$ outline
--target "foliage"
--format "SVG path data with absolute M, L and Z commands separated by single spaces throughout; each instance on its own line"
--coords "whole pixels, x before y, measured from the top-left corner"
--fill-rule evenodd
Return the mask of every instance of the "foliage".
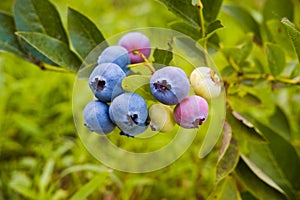
M 100 31 L 95 23 L 84 15 L 72 8 L 67 8 L 67 21 L 60 17 L 60 13 L 54 4 L 47 0 L 16 0 L 12 14 L 0 11 L 0 50 L 13 54 L 0 57 L 1 68 L 0 81 L 1 98 L 0 111 L 0 163 L 0 197 L 19 199 L 83 199 L 89 197 L 93 199 L 101 198 L 122 199 L 259 199 L 300 199 L 300 157 L 300 114 L 299 94 L 300 90 L 300 38 L 300 24 L 299 1 L 260 0 L 251 0 L 242 3 L 234 0 L 159 0 L 160 4 L 151 5 L 161 11 L 160 15 L 156 10 L 155 15 L 168 16 L 174 21 L 164 21 L 172 29 L 183 32 L 196 40 L 213 59 L 221 74 L 226 92 L 226 120 L 223 130 L 223 137 L 214 150 L 204 160 L 197 157 L 197 146 L 203 138 L 197 140 L 194 147 L 190 149 L 174 164 L 164 169 L 144 175 L 120 173 L 101 165 L 90 157 L 74 133 L 72 113 L 70 103 L 71 89 L 75 73 L 54 73 L 50 71 L 65 72 L 77 72 L 83 60 L 93 48 L 105 40 L 105 31 Z M 173 57 L 170 51 L 155 49 L 154 59 L 166 64 L 171 62 Z M 46 71 L 42 73 L 22 60 L 23 59 Z M 132 84 L 131 77 L 124 82 L 125 86 Z M 141 82 L 148 80 L 147 76 L 137 79 Z M 136 2 L 131 2 L 126 9 L 132 6 Z M 31 66 L 27 69 L 21 65 Z M 139 5 L 147 4 L 150 0 Z

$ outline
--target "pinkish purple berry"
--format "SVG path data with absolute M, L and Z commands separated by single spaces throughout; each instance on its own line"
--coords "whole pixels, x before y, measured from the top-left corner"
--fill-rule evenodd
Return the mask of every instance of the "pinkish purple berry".
M 144 58 L 148 58 L 150 54 L 151 50 L 149 38 L 143 34 L 138 32 L 131 32 L 126 34 L 119 40 L 118 45 L 119 45 L 123 47 L 128 51 L 130 58 L 131 63 L 136 63 L 143 62 L 144 60 L 142 56 L 139 53 L 143 54 L 146 57 Z
M 195 95 L 193 95 L 185 98 L 178 104 L 176 106 L 174 110 L 174 118 L 177 124 L 185 128 L 197 128 L 207 120 L 208 114 L 208 105 L 207 101 L 203 98 L 199 96 Z

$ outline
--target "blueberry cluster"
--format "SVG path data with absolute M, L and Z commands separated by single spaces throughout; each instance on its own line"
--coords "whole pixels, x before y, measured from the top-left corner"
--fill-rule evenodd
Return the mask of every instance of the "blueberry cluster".
M 210 99 L 218 96 L 221 91 L 220 80 L 218 76 L 214 71 L 207 67 L 200 67 L 195 69 L 188 78 L 184 71 L 180 68 L 173 66 L 166 66 L 155 71 L 152 75 L 149 82 L 151 93 L 158 102 L 152 105 L 148 108 L 145 99 L 141 96 L 135 93 L 124 91 L 122 87 L 122 81 L 130 73 L 129 65 L 148 61 L 151 51 L 149 38 L 143 34 L 138 32 L 131 32 L 126 34 L 119 40 L 118 45 L 106 47 L 98 57 L 97 65 L 89 76 L 89 86 L 94 95 L 97 99 L 90 102 L 84 107 L 84 124 L 92 131 L 102 134 L 106 134 L 112 132 L 117 127 L 121 130 L 121 134 L 133 137 L 137 134 L 144 132 L 150 124 L 151 129 L 156 131 L 167 132 L 172 130 L 176 123 L 180 126 L 186 128 L 198 128 L 201 124 L 205 122 L 208 116 L 208 104 L 206 99 Z M 195 95 L 188 96 L 190 89 L 190 86 L 194 89 Z

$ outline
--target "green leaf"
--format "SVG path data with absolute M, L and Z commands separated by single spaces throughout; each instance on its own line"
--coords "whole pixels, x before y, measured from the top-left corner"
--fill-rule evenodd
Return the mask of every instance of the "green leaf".
M 223 25 L 222 25 L 220 20 L 217 20 L 212 22 L 207 26 L 206 31 L 206 35 L 208 35 L 216 31 L 217 29 L 222 28 L 223 28 Z
M 154 62 L 157 63 L 165 65 L 169 65 L 169 64 L 171 61 L 173 57 L 173 53 L 171 51 L 162 49 L 155 48 L 153 55 L 154 59 Z
M 207 22 L 211 22 L 215 21 L 217 17 L 221 7 L 223 0 L 201 0 L 201 1 L 203 5 L 203 13 L 204 17 Z
M 247 113 L 256 118 L 262 120 L 273 114 L 275 107 L 275 103 L 273 98 L 274 96 L 272 89 L 272 85 L 266 82 L 262 82 L 262 83 L 255 85 L 251 86 L 247 86 L 242 84 L 238 85 L 237 88 L 232 87 L 227 91 L 230 93 L 234 91 L 235 95 L 230 96 L 229 100 L 230 106 L 231 104 L 232 109 L 241 114 Z M 251 107 L 251 109 L 248 108 Z
M 300 159 L 295 149 L 290 142 L 281 137 L 280 135 L 273 131 L 265 125 L 264 125 L 256 119 L 248 115 L 242 115 L 245 117 L 262 133 L 268 141 L 268 144 L 257 143 L 249 141 L 247 145 L 247 151 L 245 155 L 251 160 L 254 164 L 258 168 L 278 185 L 290 199 L 295 199 L 296 194 L 300 187 L 299 178 L 300 180 L 300 175 L 297 170 L 300 169 Z
M 290 140 L 291 138 L 291 129 L 286 115 L 281 108 L 277 106 L 275 109 L 275 112 L 268 118 L 268 122 L 269 126 L 273 131 L 277 133 L 282 137 L 287 140 Z
M 239 154 L 238 145 L 237 141 L 233 138 L 232 137 L 232 131 L 230 125 L 227 123 L 225 123 L 221 150 L 220 151 L 220 155 L 217 163 L 216 170 L 217 168 L 216 176 L 216 180 L 219 181 L 228 176 L 229 174 L 233 172 L 238 162 L 239 158 Z
M 168 9 L 176 15 L 184 20 L 191 25 L 197 28 L 198 26 L 199 28 L 201 23 L 200 20 L 199 9 L 195 6 L 193 6 L 191 0 L 158 0 L 161 2 L 165 5 L 166 5 Z
M 68 29 L 70 34 L 70 38 L 73 46 L 77 52 L 78 52 L 82 59 L 85 59 L 90 52 L 98 45 L 103 42 L 107 44 L 106 45 L 102 47 L 108 46 L 108 45 L 105 41 L 104 37 L 93 22 L 88 19 L 88 18 L 77 11 L 71 8 L 68 8 Z
M 237 45 L 237 46 L 240 50 L 240 63 L 244 61 L 248 58 L 252 51 L 253 47 L 253 34 L 247 34 L 246 36 L 242 38 L 242 39 Z
M 241 200 L 241 199 L 238 188 L 237 187 L 233 178 L 229 177 L 226 177 L 226 178 L 218 183 L 210 194 L 207 200 Z
M 280 19 L 284 17 L 288 18 L 289 20 L 293 20 L 294 16 L 294 6 L 292 0 L 284 0 L 286 1 L 278 0 L 267 0 L 264 4 L 264 5 L 262 13 L 265 21 L 272 19 Z
M 251 170 L 245 163 L 241 158 L 235 170 L 237 176 L 239 180 L 243 185 L 245 187 L 249 190 L 252 195 L 259 199 L 265 199 L 280 200 L 287 199 L 285 196 L 278 191 L 268 185 L 256 176 Z
M 208 46 L 209 48 L 213 48 L 217 50 L 221 49 L 220 48 L 220 44 L 221 42 L 219 36 L 218 37 L 217 33 L 213 32 L 211 33 L 210 34 L 208 40 Z
M 257 198 L 253 196 L 250 192 L 246 191 L 244 191 L 240 193 L 242 200 L 259 200 Z
M 54 159 L 49 159 L 45 165 L 43 171 L 42 175 L 41 176 L 39 184 L 39 188 L 42 193 L 46 191 L 48 184 L 50 183 L 52 174 L 54 169 L 55 161 Z
M 299 25 L 300 19 L 300 12 L 297 11 L 300 10 L 300 2 L 296 0 L 293 0 L 294 16 L 293 22 L 296 26 L 298 30 L 300 27 L 300 23 Z
M 253 173 L 270 186 L 272 187 L 278 191 L 285 195 L 285 193 L 274 181 L 259 168 L 249 159 L 246 156 L 242 155 L 241 156 L 241 157 L 243 160 L 247 165 L 253 172 Z
M 38 198 L 38 194 L 33 190 L 32 189 L 32 179 L 22 172 L 18 172 L 14 171 L 12 174 L 12 176 L 9 183 L 9 187 L 13 189 L 14 191 L 27 198 L 28 199 L 34 199 Z
M 242 116 L 238 113 L 235 111 L 232 112 L 227 114 L 227 119 L 228 119 L 231 126 L 233 130 L 235 136 L 239 143 L 250 141 L 262 143 L 266 143 L 267 141 L 265 137 L 255 128 L 253 124 L 252 124 Z
M 37 32 L 45 34 L 50 36 L 68 45 L 68 39 L 66 33 L 64 29 L 58 12 L 52 3 L 47 0 L 16 0 L 13 11 L 16 25 L 17 31 L 22 32 Z M 36 59 L 51 65 L 57 65 L 45 56 L 39 52 L 31 46 L 26 43 L 22 42 L 22 44 L 27 48 L 30 53 L 28 53 L 30 57 L 35 57 L 31 59 L 34 64 L 37 62 Z
M 300 62 L 299 64 L 298 60 L 291 60 L 293 61 L 288 61 L 286 64 L 286 66 L 284 70 L 281 74 L 282 77 L 286 77 L 290 79 L 295 79 L 296 81 L 296 79 L 300 74 Z
M 231 77 L 235 76 L 235 72 L 234 68 L 230 65 L 228 65 L 224 67 L 221 71 L 221 76 L 224 77 Z
M 24 54 L 22 49 L 19 43 L 18 39 L 14 33 L 15 33 L 15 24 L 14 19 L 11 15 L 4 13 L 0 11 L 0 52 L 1 50 L 13 53 L 21 57 L 26 57 L 26 55 Z
M 222 51 L 224 54 L 229 63 L 230 63 L 234 62 L 239 68 L 239 70 L 242 70 L 243 66 L 242 64 L 249 56 L 253 48 L 253 35 L 251 34 L 249 34 L 244 37 L 243 37 L 241 41 L 238 42 L 235 46 L 236 47 L 231 47 L 223 48 Z
M 201 37 L 201 32 L 196 28 L 187 23 L 179 21 L 175 21 L 169 24 L 170 28 L 172 28 L 172 29 L 180 32 L 189 36 L 193 39 L 195 40 L 199 40 Z
M 252 169 L 253 173 L 257 174 L 259 173 L 255 171 L 259 171 L 260 174 L 264 174 L 276 184 L 280 189 L 278 191 L 289 196 L 294 196 L 293 194 L 293 190 L 290 185 L 289 181 L 287 179 L 284 174 L 286 172 L 279 167 L 274 155 L 270 148 L 270 145 L 265 145 L 252 143 L 248 143 L 247 148 L 248 148 L 248 152 L 245 156 L 252 162 L 255 167 L 255 169 Z M 268 184 L 264 177 L 257 175 L 260 179 Z
M 146 63 L 137 63 L 139 64 L 135 64 L 127 65 L 130 70 L 129 74 L 127 75 L 147 75 L 151 76 L 152 74 L 152 73 L 149 69 L 147 65 L 149 64 Z M 155 69 L 155 65 L 158 63 L 152 63 L 152 65 Z M 165 66 L 164 64 L 163 66 Z
M 144 85 L 146 85 L 150 83 L 150 76 L 144 75 L 132 75 L 124 78 L 122 82 L 122 88 L 127 91 L 130 92 L 134 92 L 140 87 Z
M 68 174 L 82 171 L 86 171 L 93 172 L 102 173 L 110 171 L 108 170 L 109 169 L 103 166 L 101 166 L 90 164 L 84 164 L 80 165 L 76 165 L 66 168 L 61 174 L 62 177 L 68 175 Z
M 299 116 L 300 111 L 300 107 L 298 95 L 300 94 L 300 87 L 298 86 L 291 87 L 290 85 L 285 86 L 287 87 L 275 91 L 275 95 L 276 101 L 282 113 L 284 113 L 286 119 L 289 125 L 285 124 L 292 131 L 287 134 L 290 136 L 290 139 L 294 145 L 298 147 L 298 155 L 300 151 L 299 145 L 300 137 L 299 131 L 300 129 L 300 114 Z M 288 138 L 284 137 L 282 137 L 286 139 Z M 280 114 L 280 112 L 277 113 Z M 277 125 L 280 126 L 280 124 Z
M 54 6 L 50 1 L 46 0 L 16 0 L 14 7 L 14 14 L 16 26 L 19 32 L 37 32 L 45 34 L 57 39 L 64 43 L 68 44 L 68 39 L 66 33 L 64 29 L 58 12 Z
M 299 63 L 300 61 L 300 31 L 295 28 L 294 24 L 291 23 L 288 19 L 284 18 L 281 21 L 281 22 L 284 26 L 287 32 L 289 37 L 293 44 L 298 57 Z
M 277 19 L 273 19 L 266 22 L 267 30 L 268 36 L 269 34 L 270 40 L 271 42 L 277 44 L 282 47 L 282 48 L 286 53 L 287 56 L 293 58 L 293 59 L 296 58 L 296 54 L 292 42 L 288 36 L 288 34 L 283 24 Z
M 156 101 L 152 94 L 151 95 L 150 86 L 150 80 L 151 76 L 147 75 L 132 75 L 125 77 L 122 82 L 122 88 L 126 91 L 130 92 L 134 92 L 140 95 L 144 98 L 148 100 L 151 100 Z
M 149 185 L 153 185 L 155 183 L 155 179 L 154 179 L 150 177 L 140 177 L 136 178 L 133 178 L 129 180 L 128 179 L 126 184 L 132 187 L 138 186 Z
M 90 195 L 97 189 L 101 189 L 105 187 L 106 180 L 108 176 L 109 173 L 101 173 L 95 177 L 90 181 L 79 189 L 70 199 L 71 200 L 80 200 L 85 199 Z
M 41 33 L 31 32 L 18 32 L 17 35 L 19 36 L 31 46 L 40 53 L 46 57 L 53 62 L 72 71 L 76 72 L 79 68 L 81 64 L 81 62 L 79 58 L 72 52 L 66 44 L 56 39 Z
M 236 5 L 225 5 L 221 8 L 225 11 L 224 12 L 230 15 L 236 20 L 238 21 L 241 27 L 244 31 L 245 32 L 253 32 L 255 35 L 255 41 L 259 44 L 261 43 L 262 39 L 260 31 L 260 28 L 258 23 L 246 9 L 240 6 Z
M 276 77 L 282 73 L 286 65 L 285 54 L 285 53 L 282 48 L 278 45 L 270 43 L 266 44 L 266 51 L 268 62 L 269 69 L 271 74 Z
M 173 48 L 176 50 L 173 52 L 179 53 L 182 57 L 187 56 L 191 59 L 189 59 L 190 64 L 192 64 L 195 65 L 193 66 L 191 65 L 189 68 L 187 64 L 184 69 L 186 73 L 189 69 L 190 70 L 192 71 L 194 68 L 194 66 L 201 66 L 202 65 L 208 66 L 208 60 L 202 48 L 202 46 L 196 46 L 200 43 L 196 43 L 196 42 L 185 37 L 177 37 L 175 38 L 174 39 L 174 44 Z
M 283 183 L 281 182 L 277 184 L 280 186 L 284 189 L 288 187 L 292 187 L 290 189 L 294 191 L 299 191 L 300 189 L 300 173 L 299 175 L 298 171 L 300 168 L 300 159 L 295 149 L 290 142 L 282 138 L 280 135 L 276 134 L 271 130 L 267 127 L 260 123 L 257 122 L 253 124 L 262 132 L 269 142 L 269 147 L 273 156 L 274 160 L 277 164 L 277 167 L 280 172 L 281 176 L 286 180 L 284 181 L 289 183 L 281 185 L 279 185 Z

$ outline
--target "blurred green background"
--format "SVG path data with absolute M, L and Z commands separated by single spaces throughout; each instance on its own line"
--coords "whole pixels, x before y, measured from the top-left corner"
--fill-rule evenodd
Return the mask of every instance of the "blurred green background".
M 182 157 L 168 167 L 154 172 L 142 174 L 133 174 L 116 171 L 108 168 L 92 157 L 85 149 L 76 132 L 72 112 L 72 96 L 74 83 L 76 79 L 76 74 L 43 71 L 36 66 L 10 53 L 0 52 L 0 200 L 5 199 L 103 199 L 108 200 L 123 199 L 206 199 L 214 189 L 216 173 L 216 168 L 221 140 L 209 155 L 203 159 L 199 159 L 198 155 L 203 135 L 196 137 L 195 141 Z M 300 28 L 300 15 L 289 11 L 298 9 L 285 7 L 276 1 L 274 7 L 270 6 L 271 0 L 224 0 L 223 4 L 241 5 L 247 12 L 238 13 L 243 17 L 232 15 L 223 7 L 218 17 L 225 27 L 217 31 L 220 41 L 220 49 L 239 50 L 245 45 L 247 53 L 252 55 L 240 65 L 249 74 L 267 66 L 269 61 L 259 42 L 251 39 L 254 33 L 261 38 L 263 42 L 276 43 L 284 50 L 287 63 L 287 68 L 284 73 L 290 74 L 299 66 L 294 49 L 285 32 L 278 28 L 281 17 L 286 16 L 292 18 L 296 27 Z M 241 84 L 238 79 L 238 84 L 232 83 L 235 87 L 231 87 L 231 100 L 239 111 L 251 112 L 256 118 L 270 128 L 265 132 L 274 133 L 282 133 L 296 150 L 300 154 L 299 117 L 299 85 L 277 84 L 267 87 L 257 81 L 257 88 L 246 80 Z M 149 27 L 167 27 L 170 22 L 179 19 L 163 5 L 155 0 L 142 1 L 138 0 L 87 0 L 83 1 L 75 0 L 50 0 L 58 10 L 66 29 L 67 7 L 71 7 L 91 19 L 101 31 L 105 38 L 136 28 Z M 244 191 L 245 187 L 235 179 L 236 174 L 232 173 L 226 179 L 229 183 L 224 190 L 233 195 L 236 190 Z M 221 52 L 212 50 L 212 56 L 220 71 L 224 70 L 230 63 Z M 239 138 L 241 152 L 247 151 L 247 137 L 240 134 L 243 130 L 237 129 L 234 136 Z M 257 153 L 259 162 L 262 154 L 262 166 L 265 167 L 264 159 L 273 159 L 269 151 L 265 153 L 264 148 L 268 146 L 263 143 Z M 14 0 L 1 0 L 0 9 L 12 14 Z M 252 27 L 244 23 L 245 19 L 252 25 L 252 19 L 241 15 L 249 12 L 260 25 Z M 258 96 L 263 106 L 256 106 L 256 96 L 244 96 L 243 90 Z M 283 154 L 289 150 L 280 152 L 282 143 L 278 142 L 276 149 L 284 159 L 289 158 Z M 247 190 L 243 196 L 247 199 L 255 199 Z M 241 95 L 234 98 L 235 91 L 239 91 L 238 86 L 242 86 Z M 284 171 L 277 170 L 281 177 L 285 175 Z M 282 183 L 281 179 L 276 179 L 277 183 Z M 261 186 L 253 184 L 254 188 Z M 295 70 L 295 74 L 299 74 L 299 71 Z M 213 200 L 216 196 L 210 196 Z M 228 75 L 227 79 L 233 78 Z
M 76 75 L 71 74 L 42 71 L 36 66 L 9 53 L 0 52 L 0 199 L 68 199 L 76 193 L 80 190 L 82 196 L 78 193 L 79 199 L 91 193 L 87 199 L 200 199 L 207 196 L 213 183 L 215 174 L 214 168 L 217 157 L 217 151 L 213 152 L 205 159 L 199 160 L 198 155 L 199 147 L 195 144 L 177 161 L 170 166 L 152 173 L 140 174 L 132 174 L 115 171 L 107 168 L 97 161 L 86 151 L 77 135 L 72 114 L 72 91 Z M 140 27 L 166 27 L 168 23 L 175 19 L 174 15 L 168 11 L 166 7 L 156 1 L 124 0 L 105 1 L 101 0 L 53 0 L 52 3 L 57 7 L 66 28 L 66 11 L 69 6 L 79 11 L 90 18 L 102 32 L 106 38 L 121 32 Z M 1 0 L 0 9 L 12 14 L 13 0 Z

